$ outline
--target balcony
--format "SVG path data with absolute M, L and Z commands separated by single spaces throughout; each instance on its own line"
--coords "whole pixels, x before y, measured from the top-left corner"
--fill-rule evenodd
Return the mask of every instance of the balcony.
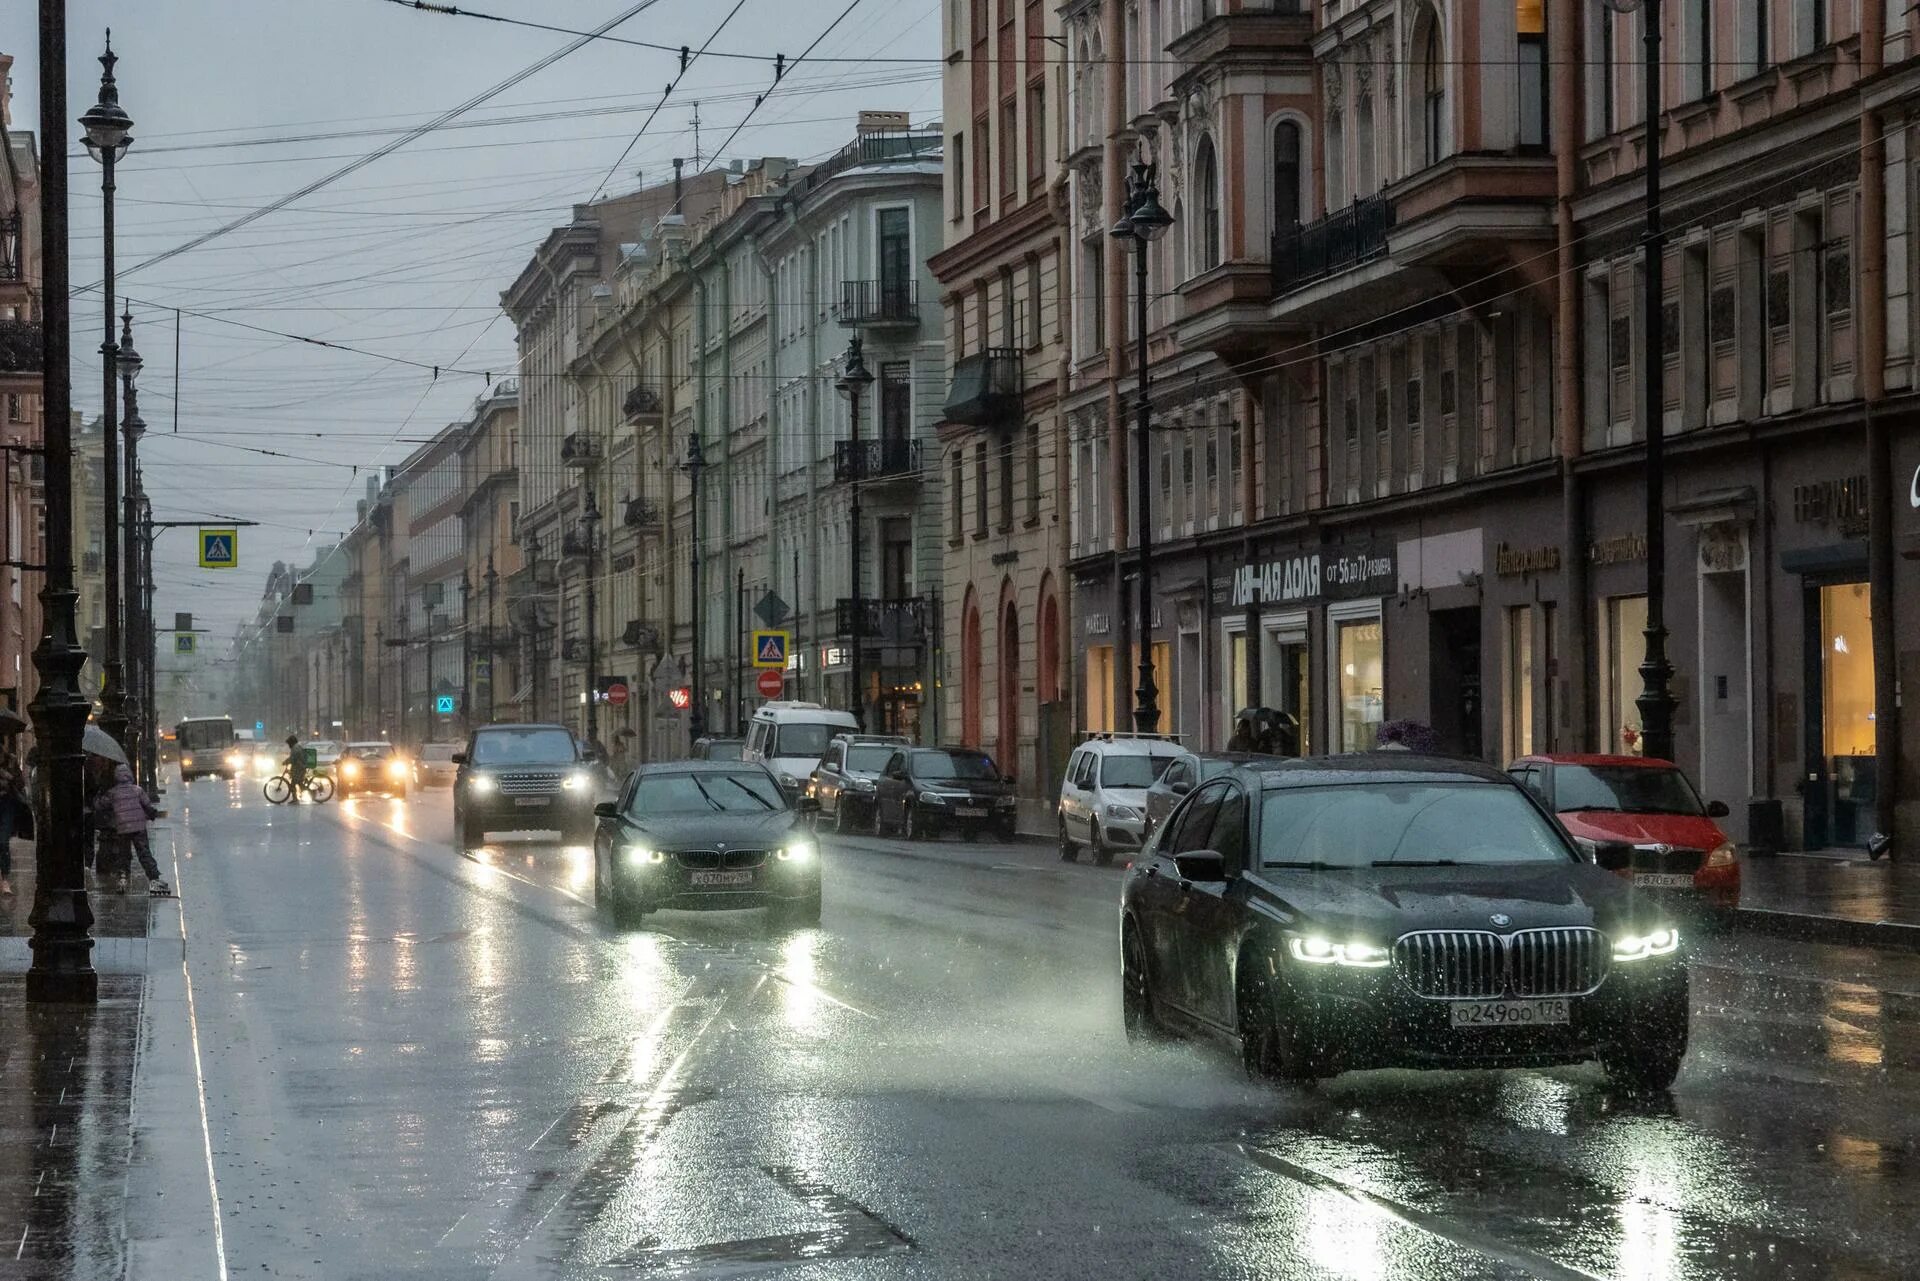
M 587 646 L 583 640 L 570 638 L 563 640 L 561 647 L 561 657 L 564 662 L 584 662 L 587 657 Z
M 933 630 L 934 601 L 930 596 L 894 599 L 860 599 L 857 615 L 852 598 L 839 598 L 836 603 L 836 635 L 843 637 L 854 637 L 856 620 L 860 624 L 858 635 L 861 640 L 901 646 L 922 645 Z
M 40 375 L 42 363 L 42 326 L 39 322 L 19 320 L 0 320 L 0 374 L 25 374 Z
M 1022 419 L 1023 366 L 1021 352 L 1016 348 L 993 347 L 960 358 L 954 366 L 950 390 L 942 413 L 948 422 L 967 425 L 1012 427 Z
M 594 541 L 584 530 L 570 529 L 563 533 L 561 541 L 561 553 L 563 557 L 587 556 L 592 554 L 594 549 Z
M 840 300 L 835 313 L 838 324 L 845 327 L 913 326 L 918 324 L 917 282 L 910 279 L 842 280 Z
M 913 477 L 919 474 L 921 457 L 920 442 L 911 440 L 883 439 L 836 443 L 834 453 L 834 479 L 836 483 Z
M 643 652 L 662 653 L 661 629 L 657 623 L 635 619 L 627 622 L 619 640 L 622 646 Z
M 583 468 L 598 462 L 600 458 L 600 449 L 597 441 L 585 434 L 575 432 L 563 437 L 560 448 L 560 460 L 563 466 Z
M 664 399 L 656 387 L 645 383 L 637 384 L 628 391 L 623 399 L 622 410 L 627 423 L 637 426 L 658 426 L 664 419 Z
M 21 222 L 20 215 L 16 212 L 0 215 L 0 283 L 20 282 L 24 277 L 24 250 L 20 240 Z
M 1278 296 L 1379 258 L 1387 252 L 1387 237 L 1394 224 L 1394 205 L 1383 195 L 1372 196 L 1310 224 L 1290 226 L 1273 236 L 1271 259 L 1273 293 Z
M 625 499 L 622 522 L 627 528 L 650 529 L 660 528 L 664 523 L 662 506 L 656 499 L 647 497 Z

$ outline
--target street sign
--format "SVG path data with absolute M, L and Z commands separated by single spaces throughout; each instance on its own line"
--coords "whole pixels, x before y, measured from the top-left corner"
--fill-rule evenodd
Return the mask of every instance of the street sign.
M 757 679 L 757 687 L 760 694 L 769 699 L 777 697 L 784 689 L 784 679 L 781 670 L 761 670 Z
M 606 702 L 615 707 L 626 705 L 629 695 L 628 687 L 623 683 L 615 683 L 608 686 L 605 694 Z
M 753 667 L 785 669 L 791 636 L 787 631 L 771 630 L 757 630 L 752 633 Z
M 455 712 L 456 700 L 453 695 L 438 695 L 435 701 L 435 712 L 440 715 L 451 715 Z
M 257 720 L 255 724 L 255 731 L 257 736 L 263 736 L 265 732 L 265 724 L 263 720 Z
M 203 528 L 199 530 L 200 567 L 214 569 L 233 568 L 237 566 L 237 528 Z
M 785 620 L 789 612 L 788 604 L 776 593 L 769 589 L 757 603 L 754 610 L 756 616 L 768 627 L 777 627 Z
M 175 635 L 175 653 L 184 655 L 196 653 L 196 635 L 190 632 L 184 632 Z
M 176 612 L 174 618 L 174 630 L 178 632 L 191 632 L 193 628 L 192 614 L 188 612 Z
M 671 689 L 668 694 L 668 699 L 672 707 L 677 710 L 684 710 L 690 706 L 691 700 L 691 692 L 689 686 L 678 686 Z

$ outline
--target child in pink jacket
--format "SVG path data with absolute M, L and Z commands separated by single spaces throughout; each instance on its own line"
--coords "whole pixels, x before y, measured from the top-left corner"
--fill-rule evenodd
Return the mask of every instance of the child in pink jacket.
M 151 851 L 147 823 L 160 814 L 144 790 L 134 780 L 128 766 L 116 767 L 114 784 L 100 794 L 95 803 L 95 817 L 100 829 L 111 838 L 113 849 L 111 872 L 116 878 L 116 892 L 126 893 L 128 885 L 129 853 L 137 854 L 149 884 L 149 893 L 170 894 Z

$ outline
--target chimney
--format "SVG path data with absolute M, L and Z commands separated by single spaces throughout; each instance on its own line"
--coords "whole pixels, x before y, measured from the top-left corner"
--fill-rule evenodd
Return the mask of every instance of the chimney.
M 860 136 L 878 133 L 890 133 L 907 132 L 910 126 L 909 113 L 902 111 L 884 111 L 863 110 L 858 113 L 855 133 Z

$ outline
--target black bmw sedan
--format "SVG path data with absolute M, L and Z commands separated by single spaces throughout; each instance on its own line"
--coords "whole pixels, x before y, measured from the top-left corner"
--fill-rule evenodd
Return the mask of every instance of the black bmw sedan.
M 610 906 L 620 918 L 635 920 L 657 909 L 724 909 L 766 907 L 775 919 L 787 925 L 818 924 L 821 908 L 821 872 L 817 848 L 772 774 L 757 764 L 689 761 L 640 767 L 625 781 L 618 800 L 597 805 L 593 879 L 595 902 Z
M 1612 1080 L 1635 1090 L 1665 1090 L 1678 1071 L 1688 1040 L 1688 976 L 1677 929 L 1659 906 L 1583 858 L 1551 817 L 1506 775 L 1475 763 L 1385 752 L 1249 764 L 1202 785 L 1174 809 L 1127 874 L 1121 913 L 1124 1018 L 1131 1037 L 1171 1028 L 1235 1042 L 1250 1073 L 1289 1079 L 1317 1078 L 1362 1068 L 1545 1066 L 1598 1059 Z

